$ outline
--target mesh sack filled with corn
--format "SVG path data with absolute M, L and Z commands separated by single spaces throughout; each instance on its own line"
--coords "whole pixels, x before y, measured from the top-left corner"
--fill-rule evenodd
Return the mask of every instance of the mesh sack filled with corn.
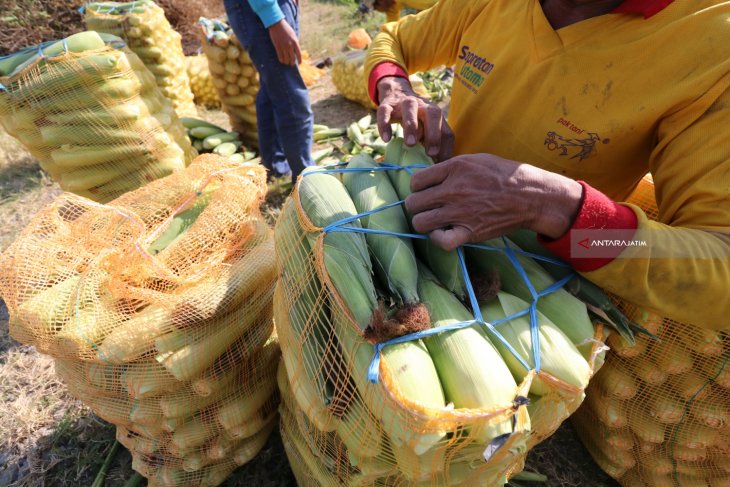
M 610 348 L 603 368 L 596 376 L 587 393 L 587 400 L 574 417 L 573 421 L 581 439 L 598 464 L 623 486 L 727 486 L 730 481 L 730 325 L 721 322 L 711 329 L 677 321 L 660 313 L 640 308 L 626 301 L 618 302 L 627 315 L 656 336 L 657 340 L 641 335 L 633 345 L 613 334 L 606 340 Z M 656 219 L 658 214 L 651 177 L 647 175 L 627 201 L 641 207 L 651 219 Z
M 229 117 L 233 130 L 240 133 L 244 143 L 252 147 L 258 147 L 258 134 L 255 102 L 259 87 L 259 80 L 258 73 L 247 51 L 241 44 L 226 21 L 222 19 L 211 19 L 201 18 L 199 22 L 200 28 L 200 38 L 204 54 L 208 60 L 213 83 L 218 93 L 223 109 Z
M 257 164 L 235 163 L 215 155 L 200 155 L 188 168 L 103 205 L 66 192 L 41 212 L 0 258 L 0 294 L 10 310 L 11 336 L 55 358 L 57 372 L 72 393 L 102 418 L 117 426 L 117 439 L 133 453 L 133 468 L 149 479 L 149 485 L 217 485 L 235 468 L 251 459 L 266 441 L 277 420 L 276 366 L 281 357 L 272 319 L 272 300 L 276 275 L 273 235 L 258 211 L 266 190 L 264 168 Z
M 208 67 L 208 63 L 207 59 L 203 54 L 191 56 L 186 56 L 186 67 L 191 86 L 195 103 L 210 108 L 216 108 L 220 107 L 220 100 L 212 81 L 212 77 Z
M 120 38 L 83 31 L 62 40 L 28 48 L 0 60 L 0 123 L 8 133 L 18 139 L 39 162 L 41 166 L 63 189 L 100 202 L 106 202 L 147 183 L 182 169 L 194 158 L 195 152 L 185 134 L 185 130 L 170 104 L 160 93 L 150 73 L 135 54 L 126 48 Z
M 165 96 L 170 99 L 178 116 L 197 116 L 197 111 L 186 68 L 180 34 L 173 29 L 165 16 L 164 10 L 151 0 L 139 0 L 131 2 L 88 2 L 84 8 L 85 23 L 88 29 L 117 36 L 127 42 L 130 49 L 135 52 L 153 74 L 160 89 Z
M 285 368 L 278 379 L 292 414 L 305 419 L 306 431 L 296 432 L 291 421 L 284 418 L 282 435 L 301 485 L 429 485 L 495 485 L 521 471 L 528 450 L 553 432 L 581 404 L 584 390 L 603 352 L 602 325 L 594 328 L 584 303 L 567 292 L 526 255 L 515 257 L 539 293 L 532 319 L 527 316 L 534 297 L 505 249 L 508 241 L 499 239 L 449 253 L 412 234 L 401 201 L 410 193 L 410 171 L 433 164 L 421 146 L 407 147 L 397 138 L 388 144 L 383 167 L 366 154 L 357 155 L 346 164 L 304 170 L 276 225 L 275 238 L 279 275 L 273 310 Z M 314 480 L 300 472 L 316 469 Z
M 369 96 L 367 86 L 367 82 L 364 71 L 365 50 L 357 50 L 344 53 L 334 58 L 331 70 L 331 74 L 333 83 L 338 92 L 345 98 L 358 103 L 367 108 L 376 108 Z
M 364 71 L 365 50 L 357 50 L 344 53 L 334 58 L 331 73 L 333 83 L 338 92 L 345 98 L 358 103 L 367 108 L 377 108 L 370 98 L 368 91 L 367 81 Z M 417 74 L 409 75 L 409 80 L 415 93 L 423 98 L 430 99 L 431 95 L 425 87 L 422 78 Z

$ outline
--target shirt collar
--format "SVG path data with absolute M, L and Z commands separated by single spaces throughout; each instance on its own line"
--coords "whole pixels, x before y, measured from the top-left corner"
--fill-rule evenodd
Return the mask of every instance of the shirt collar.
M 656 14 L 665 8 L 675 0 L 625 0 L 622 4 L 613 11 L 613 13 L 628 13 L 643 14 L 645 19 L 646 19 Z

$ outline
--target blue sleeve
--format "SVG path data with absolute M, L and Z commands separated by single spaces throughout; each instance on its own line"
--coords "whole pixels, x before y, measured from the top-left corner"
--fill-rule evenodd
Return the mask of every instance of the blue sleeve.
M 284 15 L 279 6 L 276 0 L 248 0 L 251 7 L 261 20 L 266 28 L 267 28 L 283 19 Z

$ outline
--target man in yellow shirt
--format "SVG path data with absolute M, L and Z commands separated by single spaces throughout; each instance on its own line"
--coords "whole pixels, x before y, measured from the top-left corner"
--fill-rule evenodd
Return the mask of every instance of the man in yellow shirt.
M 565 259 L 588 278 L 622 298 L 676 320 L 719 330 L 730 323 L 730 27 L 730 1 L 710 0 L 442 0 L 431 9 L 384 26 L 371 47 L 366 64 L 371 96 L 378 105 L 378 124 L 384 141 L 391 137 L 389 122 L 402 121 L 407 145 L 421 139 L 429 154 L 444 162 L 415 174 L 406 207 L 414 214 L 413 226 L 446 249 L 528 228 L 540 233 L 543 244 Z M 413 95 L 406 74 L 454 63 L 455 77 L 448 124 L 438 108 Z M 659 213 L 657 221 L 650 221 L 638 207 L 622 203 L 647 171 L 653 174 Z

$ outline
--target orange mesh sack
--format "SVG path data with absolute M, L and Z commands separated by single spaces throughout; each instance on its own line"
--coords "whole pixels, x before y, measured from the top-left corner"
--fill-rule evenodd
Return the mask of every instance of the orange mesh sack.
M 185 63 L 185 56 L 182 48 L 181 35 L 174 30 L 166 18 L 163 9 L 150 0 L 141 0 L 123 4 L 116 2 L 89 2 L 84 7 L 85 22 L 88 29 L 117 36 L 127 42 L 129 47 L 142 61 L 153 74 L 157 84 L 164 96 L 171 100 L 174 109 L 180 117 L 188 116 L 195 117 L 197 113 Z
M 257 164 L 237 164 L 214 155 L 201 155 L 186 169 L 102 205 L 66 192 L 42 211 L 0 258 L 0 291 L 11 316 L 10 332 L 16 339 L 56 358 L 56 370 L 71 392 L 103 418 L 117 426 L 117 439 L 133 453 L 134 468 L 148 478 L 151 485 L 218 485 L 233 469 L 251 459 L 265 442 L 277 420 L 276 367 L 281 355 L 272 320 L 272 299 L 276 275 L 272 234 L 258 210 L 265 192 L 265 170 Z
M 411 232 L 401 205 L 410 185 L 410 173 L 432 163 L 421 147 L 407 148 L 396 138 L 388 146 L 383 166 L 362 153 L 345 164 L 305 170 L 277 221 L 275 236 L 279 278 L 274 300 L 274 316 L 284 364 L 278 380 L 284 399 L 281 430 L 289 458 L 301 485 L 469 485 L 496 485 L 520 471 L 530 448 L 548 436 L 580 405 L 597 357 L 602 354 L 602 328 L 594 329 L 583 303 L 557 289 L 562 285 L 553 281 L 552 288 L 535 287 L 543 295 L 531 304 L 519 298 L 527 288 L 516 269 L 527 265 L 527 280 L 535 276 L 530 259 L 521 254 L 515 268 L 501 239 L 447 254 Z M 532 347 L 532 335 L 541 348 Z
M 151 75 L 136 55 L 127 49 L 120 39 L 109 36 L 102 37 L 95 32 L 83 32 L 59 41 L 29 48 L 0 60 L 0 122 L 6 131 L 20 141 L 39 161 L 41 166 L 63 189 L 99 202 L 107 202 L 150 181 L 166 176 L 185 167 L 195 155 L 181 123 L 169 103 L 158 90 Z
M 207 58 L 201 54 L 191 56 L 186 56 L 186 68 L 190 81 L 195 103 L 210 108 L 216 108 L 220 107 L 220 100 L 212 81 L 212 76 L 209 70 Z
M 258 73 L 246 49 L 239 41 L 228 24 L 224 19 L 212 19 L 200 18 L 200 39 L 204 54 L 208 60 L 208 68 L 212 76 L 212 82 L 217 91 L 223 109 L 229 117 L 233 130 L 240 134 L 246 145 L 253 147 L 258 147 L 258 133 L 255 101 L 259 88 L 259 78 Z
M 617 335 L 609 335 L 607 343 L 610 347 L 605 364 L 587 391 L 587 399 L 573 419 L 581 439 L 599 465 L 624 486 L 730 486 L 730 327 L 718 332 L 672 319 L 617 299 L 625 314 L 659 338 L 658 342 L 641 334 L 633 347 Z M 639 206 L 653 219 L 657 214 L 652 180 L 647 175 L 627 201 Z

